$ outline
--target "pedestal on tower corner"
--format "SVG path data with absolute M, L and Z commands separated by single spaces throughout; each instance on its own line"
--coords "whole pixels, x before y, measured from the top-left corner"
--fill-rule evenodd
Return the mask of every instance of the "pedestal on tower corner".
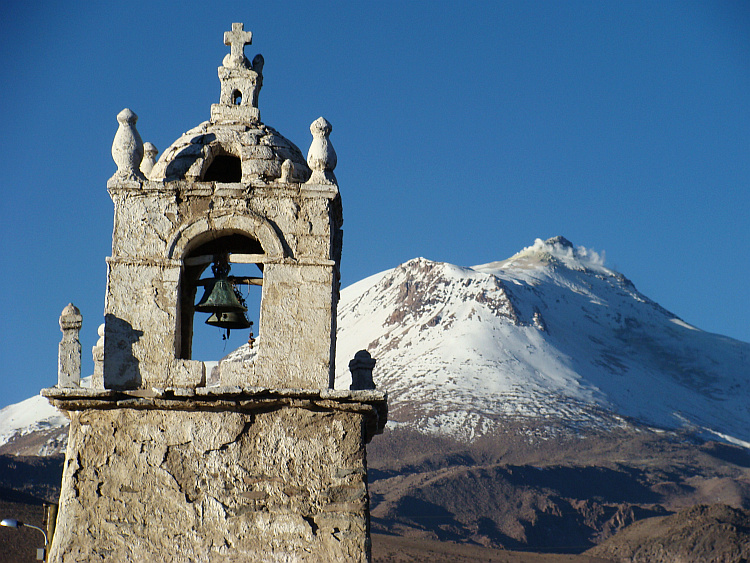
M 102 346 L 94 348 L 100 362 L 95 387 L 60 386 L 42 392 L 72 419 L 56 530 L 50 550 L 50 561 L 128 560 L 140 561 L 370 561 L 366 443 L 386 425 L 387 395 L 377 390 L 333 390 L 336 322 L 343 223 L 329 123 L 321 118 L 311 125 L 313 140 L 306 160 L 295 145 L 261 122 L 257 103 L 262 81 L 263 58 L 258 54 L 250 63 L 243 53 L 252 36 L 236 23 L 224 37 L 231 50 L 219 68 L 221 102 L 212 106 L 210 120 L 194 127 L 164 151 L 156 163 L 143 166 L 144 145 L 137 130 L 135 112 L 123 110 L 111 152 L 118 169 L 107 185 L 115 207 L 112 255 L 109 259 Z M 230 356 L 209 373 L 204 363 L 193 359 L 193 326 L 213 313 L 214 325 L 235 332 L 249 323 L 242 309 L 213 311 L 213 288 L 229 286 L 230 297 L 220 301 L 224 308 L 235 288 L 245 285 L 259 293 L 258 336 L 248 353 Z M 255 275 L 236 275 L 230 270 L 256 264 Z

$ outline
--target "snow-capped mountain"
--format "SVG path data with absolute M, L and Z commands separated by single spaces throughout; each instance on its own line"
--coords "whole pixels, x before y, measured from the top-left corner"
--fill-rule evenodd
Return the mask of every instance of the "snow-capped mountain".
M 358 349 L 367 349 L 378 362 L 374 374 L 377 387 L 389 391 L 390 426 L 404 425 L 465 440 L 489 433 L 512 420 L 553 429 L 644 425 L 664 429 L 689 427 L 704 435 L 750 447 L 750 344 L 698 330 L 641 294 L 626 277 L 605 267 L 598 255 L 561 238 L 539 241 L 507 260 L 468 268 L 418 258 L 344 288 L 339 305 L 336 388 L 348 388 L 347 362 Z
M 63 413 L 51 405 L 48 400 L 40 395 L 38 395 L 15 404 L 9 405 L 0 410 L 0 453 L 11 453 L 15 455 L 37 455 L 42 456 L 63 453 L 67 443 L 67 431 L 69 420 Z M 81 379 L 81 385 L 85 387 L 90 386 L 91 376 Z
M 0 454 L 7 450 L 15 454 L 38 455 L 47 455 L 62 452 L 67 440 L 67 431 L 68 419 L 42 396 L 38 395 L 17 403 L 7 406 L 0 410 Z
M 470 441 L 511 424 L 522 432 L 548 435 L 614 427 L 668 429 L 689 428 L 708 438 L 719 438 L 750 449 L 750 344 L 694 328 L 637 291 L 626 277 L 605 267 L 600 256 L 559 237 L 545 241 L 540 240 L 507 260 L 467 268 L 418 258 L 344 288 L 339 305 L 335 388 L 348 389 L 351 380 L 347 365 L 357 351 L 366 348 L 377 361 L 374 376 L 377 387 L 389 391 L 389 428 L 402 426 Z M 27 454 L 59 452 L 64 445 L 67 420 L 39 396 L 0 410 L 0 454 L 14 444 L 22 444 Z M 255 351 L 242 346 L 229 357 L 251 359 Z M 39 435 L 33 442 L 23 437 Z

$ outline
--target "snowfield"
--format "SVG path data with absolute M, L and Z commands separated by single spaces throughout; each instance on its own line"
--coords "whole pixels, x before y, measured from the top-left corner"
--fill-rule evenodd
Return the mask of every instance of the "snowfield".
M 537 242 L 507 260 L 466 268 L 418 258 L 343 289 L 339 309 L 336 388 L 349 388 L 348 360 L 360 349 L 366 349 L 379 361 L 375 369 L 375 384 L 389 392 L 391 420 L 429 431 L 471 440 L 507 423 L 508 418 L 547 420 L 573 428 L 608 427 L 635 424 L 671 429 L 684 427 L 740 444 L 750 443 L 750 394 L 747 383 L 750 372 L 750 345 L 694 328 L 638 292 L 626 277 L 604 266 L 602 256 L 558 238 Z

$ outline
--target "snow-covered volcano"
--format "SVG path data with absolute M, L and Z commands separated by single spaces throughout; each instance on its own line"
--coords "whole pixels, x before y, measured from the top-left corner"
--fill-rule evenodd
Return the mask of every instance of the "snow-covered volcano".
M 690 427 L 707 436 L 718 437 L 750 447 L 750 344 L 698 330 L 641 294 L 626 277 L 605 267 L 598 255 L 559 237 L 545 241 L 540 240 L 507 260 L 468 268 L 418 258 L 344 288 L 339 305 L 336 388 L 348 388 L 347 363 L 357 350 L 366 349 L 378 360 L 374 375 L 377 386 L 389 392 L 390 425 L 404 424 L 422 430 L 470 440 L 513 422 L 581 431 L 592 426 L 646 425 L 658 428 Z
M 650 426 L 657 429 L 690 428 L 707 437 L 720 438 L 750 448 L 750 344 L 694 328 L 643 295 L 622 275 L 605 267 L 599 255 L 560 238 L 538 241 L 507 260 L 468 268 L 418 258 L 344 288 L 339 305 L 336 389 L 347 389 L 351 381 L 347 365 L 357 351 L 366 348 L 377 361 L 374 375 L 377 386 L 389 392 L 389 427 L 406 426 L 467 441 L 500 430 L 554 434 L 562 429 L 578 433 L 593 428 Z M 0 448 L 28 442 L 20 437 L 47 432 L 23 451 L 58 452 L 64 445 L 65 420 L 40 396 L 0 410 Z M 255 351 L 243 346 L 230 357 L 251 359 Z

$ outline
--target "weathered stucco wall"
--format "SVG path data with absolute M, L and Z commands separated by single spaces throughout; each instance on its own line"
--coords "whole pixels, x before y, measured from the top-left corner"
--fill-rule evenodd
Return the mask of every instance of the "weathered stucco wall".
M 232 48 L 220 67 L 221 103 L 211 107 L 211 120 L 185 133 L 153 164 L 154 146 L 146 151 L 135 126 L 137 115 L 127 108 L 120 113 L 112 153 L 118 170 L 106 185 L 114 204 L 113 254 L 109 257 L 103 341 L 95 346 L 96 374 L 93 388 L 80 388 L 79 323 L 65 324 L 58 387 L 42 391 L 52 404 L 70 414 L 71 423 L 56 530 L 49 559 L 56 562 L 112 561 L 169 562 L 267 561 L 272 562 L 369 561 L 369 523 L 365 443 L 386 424 L 387 397 L 361 382 L 348 391 L 332 391 L 343 218 L 335 175 L 336 155 L 328 138 L 332 126 L 321 117 L 310 126 L 313 139 L 306 161 L 297 147 L 260 121 L 257 101 L 264 61 L 260 54 L 250 63 L 242 52 L 252 35 L 235 23 L 223 39 Z M 257 348 L 213 369 L 208 387 L 204 363 L 190 359 L 193 315 L 198 286 L 212 274 L 202 269 L 213 262 L 222 283 L 262 284 Z M 225 281 L 228 263 L 259 265 L 263 275 Z
M 196 246 L 221 236 L 240 233 L 261 243 L 265 256 L 259 332 L 264 343 L 254 364 L 227 370 L 221 384 L 274 385 L 281 387 L 321 388 L 330 386 L 334 357 L 332 346 L 339 279 L 338 270 L 341 248 L 341 211 L 338 191 L 330 186 L 278 185 L 259 187 L 237 184 L 172 182 L 168 183 L 112 179 L 108 186 L 116 207 L 112 254 L 108 261 L 108 278 L 105 308 L 104 386 L 108 388 L 142 388 L 204 384 L 205 376 L 199 363 L 178 361 L 181 334 L 178 302 L 185 291 L 183 258 Z
M 57 528 L 50 560 L 63 562 L 103 560 L 118 561 L 369 561 L 368 508 L 364 416 L 359 413 L 283 407 L 265 412 L 198 412 L 122 409 L 71 412 L 71 428 Z

